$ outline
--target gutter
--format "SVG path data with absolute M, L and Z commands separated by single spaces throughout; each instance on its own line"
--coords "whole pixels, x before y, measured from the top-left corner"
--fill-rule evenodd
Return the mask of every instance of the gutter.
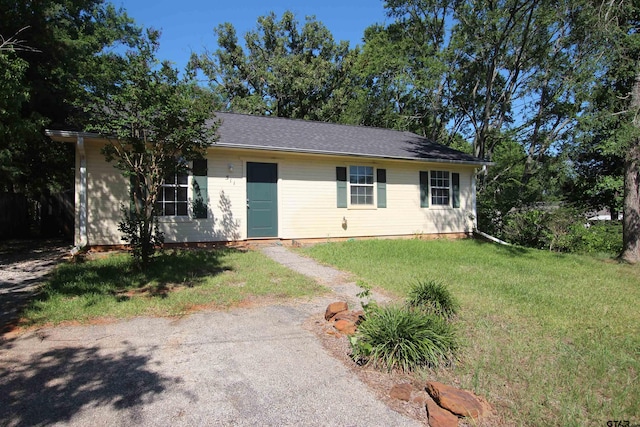
M 423 158 L 396 156 L 389 156 L 361 153 L 339 152 L 324 150 L 317 150 L 281 147 L 270 147 L 244 144 L 222 143 L 215 142 L 212 146 L 227 148 L 246 149 L 266 151 L 272 151 L 298 153 L 309 154 L 318 154 L 340 156 L 349 156 L 367 158 L 379 158 L 393 160 L 399 160 L 425 162 L 444 163 L 479 166 L 491 166 L 493 163 L 480 160 L 476 161 L 455 160 L 435 158 Z

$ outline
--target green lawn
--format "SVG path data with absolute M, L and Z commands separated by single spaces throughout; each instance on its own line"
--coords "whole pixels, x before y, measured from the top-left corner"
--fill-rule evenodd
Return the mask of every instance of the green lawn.
M 279 265 L 258 252 L 223 249 L 219 250 L 199 250 L 167 251 L 156 258 L 152 266 L 144 273 L 132 268 L 130 255 L 116 254 L 78 264 L 69 263 L 58 266 L 38 297 L 27 309 L 23 315 L 22 325 L 56 324 L 66 321 L 86 322 L 99 318 L 119 318 L 143 315 L 178 316 L 199 308 L 210 307 L 224 308 L 251 301 L 257 298 L 283 299 L 313 296 L 327 291 L 314 281 Z
M 610 420 L 630 420 L 632 424 L 640 421 L 640 268 L 585 256 L 561 255 L 542 251 L 494 245 L 473 240 L 369 240 L 322 244 L 302 249 L 305 254 L 353 273 L 370 284 L 404 297 L 410 285 L 419 279 L 433 279 L 446 283 L 461 304 L 458 322 L 463 343 L 459 361 L 454 367 L 428 373 L 429 377 L 447 381 L 459 380 L 462 387 L 471 389 L 487 398 L 497 410 L 503 423 L 507 425 L 603 426 Z

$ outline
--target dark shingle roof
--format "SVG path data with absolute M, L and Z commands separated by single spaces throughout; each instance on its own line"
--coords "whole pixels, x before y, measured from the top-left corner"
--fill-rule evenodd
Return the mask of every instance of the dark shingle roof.
M 215 117 L 222 122 L 218 130 L 219 140 L 214 145 L 228 147 L 338 155 L 351 155 L 367 157 L 430 161 L 483 165 L 488 163 L 475 157 L 436 143 L 413 133 L 386 129 L 271 117 L 219 112 Z

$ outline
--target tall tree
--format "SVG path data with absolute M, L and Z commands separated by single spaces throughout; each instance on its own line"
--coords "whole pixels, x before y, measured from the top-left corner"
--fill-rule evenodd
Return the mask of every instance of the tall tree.
M 539 181 L 562 169 L 544 164 L 558 155 L 562 141 L 570 136 L 575 126 L 586 91 L 581 89 L 591 70 L 574 66 L 587 58 L 592 45 L 581 43 L 589 33 L 583 32 L 580 38 L 573 28 L 573 17 L 580 8 L 578 1 L 522 0 L 386 0 L 385 7 L 393 22 L 383 28 L 379 26 L 370 28 L 359 61 L 370 66 L 380 64 L 367 83 L 373 89 L 368 92 L 371 99 L 383 99 L 382 103 L 370 102 L 384 119 L 395 118 L 394 127 L 404 126 L 444 143 L 463 136 L 472 143 L 474 154 L 488 160 L 499 160 L 489 176 L 485 170 L 479 176 L 479 198 L 488 189 L 487 201 L 495 200 L 499 187 L 493 178 L 509 176 L 510 193 L 516 196 L 507 198 L 513 205 L 509 206 L 501 201 L 483 212 L 496 216 L 515 206 L 529 204 L 549 197 L 550 191 Z M 413 118 L 413 128 L 400 118 Z M 505 159 L 518 164 L 506 164 Z M 507 150 L 499 154 L 494 150 Z
M 355 102 L 359 109 L 362 124 L 409 130 L 446 144 L 448 135 L 455 135 L 455 128 L 448 133 L 444 131 L 452 118 L 449 103 L 448 85 L 450 77 L 451 51 L 447 22 L 452 18 L 453 4 L 448 1 L 386 1 L 388 15 L 396 20 L 387 26 L 373 25 L 365 31 L 364 45 L 356 67 L 363 83 Z
M 278 21 L 274 13 L 258 18 L 257 28 L 244 35 L 246 50 L 239 43 L 235 29 L 229 22 L 215 28 L 220 48 L 214 52 L 207 51 L 201 55 L 192 55 L 191 67 L 202 71 L 214 88 L 233 111 L 276 116 L 337 122 L 350 96 L 350 86 L 347 81 L 353 59 L 347 42 L 336 43 L 328 29 L 313 17 L 308 16 L 302 28 L 291 12 L 286 11 Z
M 68 186 L 72 181 L 73 154 L 65 145 L 53 143 L 42 135 L 45 127 L 69 128 L 78 109 L 72 105 L 91 80 L 103 57 L 104 50 L 119 43 L 132 43 L 139 34 L 139 30 L 125 13 L 100 0 L 53 0 L 31 1 L 0 0 L 0 30 L 5 38 L 16 35 L 28 49 L 16 49 L 0 54 L 2 65 L 0 91 L 4 104 L 0 113 L 3 117 L 0 133 L 0 191 L 25 193 L 34 199 L 50 190 Z
M 144 267 L 149 263 L 156 244 L 162 242 L 162 235 L 158 230 L 155 208 L 160 188 L 165 178 L 187 170 L 187 160 L 200 158 L 208 145 L 214 141 L 216 125 L 207 121 L 213 118 L 213 98 L 207 90 L 202 89 L 188 73 L 181 79 L 177 70 L 166 61 L 160 62 L 156 57 L 158 46 L 159 32 L 147 31 L 147 37 L 140 41 L 138 49 L 127 52 L 125 58 L 109 53 L 111 67 L 106 68 L 104 84 L 94 84 L 88 88 L 87 98 L 82 104 L 90 119 L 86 130 L 95 131 L 109 139 L 104 151 L 107 160 L 112 162 L 131 183 L 131 207 L 123 207 L 123 218 L 119 225 L 124 238 L 132 246 L 132 255 L 139 266 Z
M 596 34 L 595 43 L 599 49 L 598 63 L 599 67 L 596 74 L 596 83 L 592 90 L 589 110 L 584 119 L 590 132 L 598 138 L 598 149 L 601 154 L 623 160 L 623 250 L 619 258 L 632 263 L 640 262 L 640 32 L 640 7 L 637 2 L 625 1 L 596 1 L 585 3 L 585 12 L 581 24 Z
M 16 154 L 9 142 L 22 140 L 37 132 L 39 126 L 42 122 L 31 117 L 23 117 L 22 112 L 22 105 L 28 101 L 30 95 L 25 80 L 25 74 L 28 64 L 25 60 L 19 57 L 18 52 L 26 50 L 33 50 L 18 36 L 28 28 L 23 28 L 14 34 L 6 37 L 1 36 L 0 51 L 0 182 L 5 183 L 0 187 L 0 191 L 10 189 L 12 181 L 22 173 L 15 159 Z

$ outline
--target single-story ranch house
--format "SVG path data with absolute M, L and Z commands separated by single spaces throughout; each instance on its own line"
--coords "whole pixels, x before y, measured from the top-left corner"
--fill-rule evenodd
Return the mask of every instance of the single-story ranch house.
M 209 147 L 204 160 L 193 162 L 191 174 L 167 178 L 157 205 L 159 221 L 167 243 L 190 243 L 232 241 L 252 239 L 320 239 L 430 235 L 462 236 L 471 233 L 475 226 L 475 170 L 488 164 L 472 156 L 435 143 L 413 133 L 384 129 L 229 113 L 217 113 L 219 139 Z M 128 182 L 100 153 L 105 141 L 100 135 L 80 132 L 50 130 L 46 133 L 54 140 L 74 143 L 76 148 L 75 201 L 75 244 L 82 246 L 121 245 L 122 241 L 118 226 L 121 204 L 128 204 Z

